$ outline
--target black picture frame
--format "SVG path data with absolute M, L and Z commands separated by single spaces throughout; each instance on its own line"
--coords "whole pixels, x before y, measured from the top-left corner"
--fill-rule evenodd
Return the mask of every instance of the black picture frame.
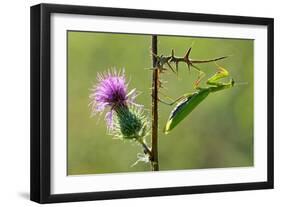
M 31 7 L 31 60 L 30 58 L 31 66 L 31 150 L 30 155 L 31 159 L 30 190 L 30 200 L 40 203 L 46 203 L 97 200 L 140 197 L 203 193 L 231 191 L 251 190 L 258 189 L 269 189 L 273 188 L 274 178 L 273 136 L 274 128 L 274 107 L 273 103 L 274 87 L 273 55 L 274 33 L 274 19 L 268 18 L 205 14 L 186 13 L 161 11 L 112 8 L 48 4 L 40 4 Z M 51 168 L 50 152 L 51 148 L 50 138 L 51 120 L 50 108 L 51 98 L 50 82 L 51 78 L 50 69 L 50 51 L 50 34 L 51 30 L 50 15 L 53 13 L 61 13 L 91 15 L 122 17 L 145 18 L 152 19 L 173 20 L 203 22 L 212 22 L 255 25 L 262 25 L 267 26 L 267 56 L 268 60 L 267 67 L 267 75 L 268 79 L 267 90 L 268 95 L 267 100 L 267 112 L 268 116 L 267 125 L 268 129 L 267 134 L 267 181 L 263 182 L 256 182 L 229 184 L 194 186 L 145 189 L 114 191 L 77 193 L 69 194 L 51 194 L 50 172 Z

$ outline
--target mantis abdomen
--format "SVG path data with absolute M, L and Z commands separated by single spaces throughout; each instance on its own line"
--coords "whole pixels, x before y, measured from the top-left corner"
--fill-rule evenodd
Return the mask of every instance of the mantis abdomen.
M 187 116 L 207 97 L 210 93 L 212 91 L 207 88 L 207 89 L 203 89 L 188 96 L 180 102 L 177 105 L 171 113 L 164 129 L 164 133 L 167 134 L 176 126 Z

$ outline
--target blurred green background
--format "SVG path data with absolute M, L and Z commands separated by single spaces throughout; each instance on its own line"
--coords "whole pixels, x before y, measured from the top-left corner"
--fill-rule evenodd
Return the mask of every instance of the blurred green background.
M 227 59 L 217 62 L 222 66 L 227 68 L 236 82 L 247 82 L 248 84 L 234 87 L 211 95 L 194 110 L 185 120 L 168 135 L 163 135 L 162 130 L 173 107 L 167 106 L 159 103 L 159 158 L 160 170 L 170 170 L 253 166 L 253 154 L 253 40 L 184 37 L 170 36 L 158 36 L 158 54 L 169 55 L 173 47 L 177 56 L 183 56 L 189 47 L 193 44 L 193 49 L 191 53 L 191 58 L 198 59 L 206 59 L 220 56 L 231 55 Z M 140 163 L 133 167 L 129 167 L 137 160 L 136 154 L 142 151 L 140 147 L 130 142 L 125 142 L 117 140 L 106 134 L 106 128 L 104 116 L 90 116 L 89 99 L 90 88 L 96 83 L 97 72 L 102 72 L 114 67 L 119 69 L 125 68 L 127 78 L 130 82 L 129 89 L 135 88 L 143 93 L 137 98 L 137 103 L 145 105 L 146 109 L 150 110 L 151 102 L 150 92 L 152 71 L 147 69 L 151 67 L 151 35 L 138 35 L 103 33 L 68 31 L 68 38 L 68 156 L 68 161 L 67 165 L 68 175 L 125 172 L 150 171 L 150 164 Z M 161 75 L 161 79 L 168 81 L 165 86 L 168 90 L 161 91 L 175 99 L 185 93 L 194 91 L 193 84 L 198 75 L 195 70 L 188 71 L 186 65 L 179 64 L 179 77 L 170 72 Z M 217 71 L 214 62 L 198 66 L 207 74 L 201 83 L 205 86 L 205 81 Z M 150 143 L 150 136 L 146 140 Z

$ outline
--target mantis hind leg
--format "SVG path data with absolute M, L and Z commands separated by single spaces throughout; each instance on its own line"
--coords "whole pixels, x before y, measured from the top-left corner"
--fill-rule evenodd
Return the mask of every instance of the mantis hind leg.
M 197 89 L 199 88 L 199 85 L 202 80 L 205 76 L 207 74 L 203 73 L 205 72 L 199 71 L 199 74 L 197 79 L 194 84 L 194 88 Z
M 194 83 L 194 87 L 195 89 L 199 89 L 199 85 L 202 80 L 205 76 L 206 75 L 201 69 L 196 66 L 192 64 L 187 66 L 189 67 L 188 68 L 192 67 L 191 66 L 199 73 L 198 77 L 195 81 Z

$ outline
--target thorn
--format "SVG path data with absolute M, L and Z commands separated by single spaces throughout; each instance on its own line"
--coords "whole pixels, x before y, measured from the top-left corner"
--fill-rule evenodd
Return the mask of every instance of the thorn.
M 163 73 L 169 69 L 162 67 L 157 69 L 160 71 L 158 72 Z
M 160 80 L 158 80 L 158 87 L 160 87 L 161 89 L 162 85 L 162 84 Z
M 158 56 L 154 53 L 151 51 L 151 53 L 154 57 L 158 58 Z
M 156 70 L 158 68 L 144 68 L 144 70 Z
M 176 74 L 176 72 L 170 64 L 168 61 L 167 64 L 174 74 L 175 72 Z
M 191 69 L 190 64 L 187 65 L 188 67 L 189 72 L 191 72 Z
M 191 64 L 191 66 L 198 70 L 200 73 L 201 71 L 202 70 L 193 64 Z
M 185 56 L 186 60 L 189 60 L 189 57 L 192 47 L 190 47 L 187 52 Z
M 195 43 L 195 40 L 193 40 L 190 47 L 193 47 Z
M 163 83 L 168 83 L 168 81 L 162 79 L 158 79 Z

